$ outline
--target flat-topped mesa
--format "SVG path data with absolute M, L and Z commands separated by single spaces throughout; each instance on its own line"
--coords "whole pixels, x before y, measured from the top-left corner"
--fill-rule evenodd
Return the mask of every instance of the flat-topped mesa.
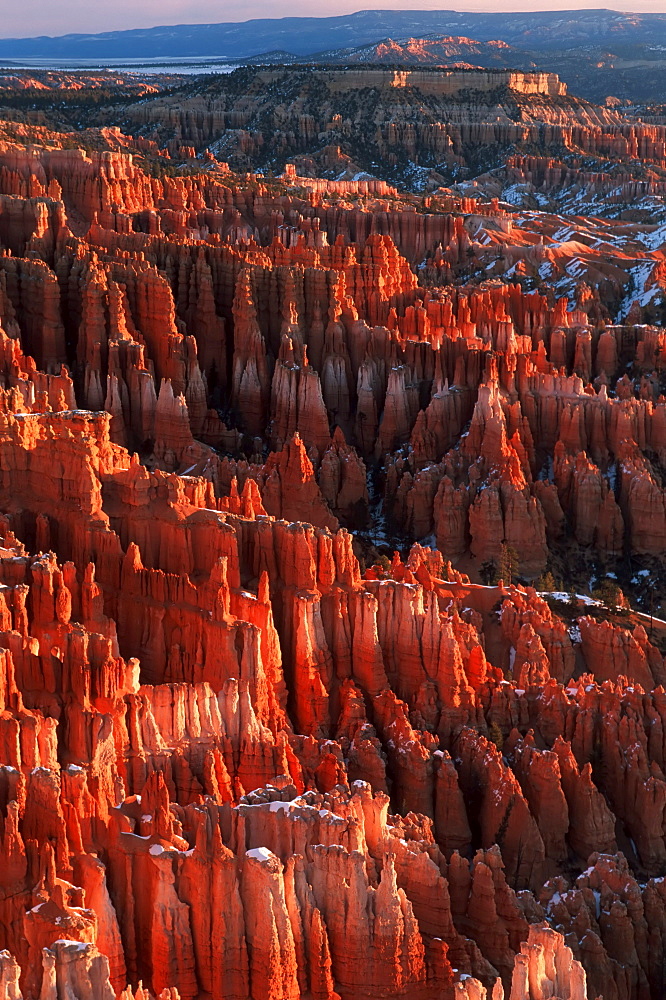
M 457 95 L 464 91 L 492 92 L 500 88 L 508 88 L 522 94 L 539 94 L 553 97 L 566 96 L 567 86 L 553 73 L 509 71 L 505 70 L 453 69 L 440 68 L 394 69 L 371 66 L 354 68 L 307 68 L 308 73 L 325 83 L 332 92 L 343 92 L 365 87 L 384 89 L 389 88 L 413 88 L 427 94 L 442 95 Z M 277 81 L 284 75 L 284 71 L 271 69 L 260 71 L 258 78 L 267 83 Z M 289 67 L 290 72 L 300 71 L 302 67 Z

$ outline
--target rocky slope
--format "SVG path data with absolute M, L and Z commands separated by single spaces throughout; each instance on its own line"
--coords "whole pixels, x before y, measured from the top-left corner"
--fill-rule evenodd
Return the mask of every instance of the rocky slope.
M 213 155 L 235 170 L 280 174 L 288 163 L 295 163 L 300 175 L 336 180 L 368 176 L 410 191 L 434 191 L 438 186 L 468 181 L 489 170 L 503 170 L 512 156 L 553 160 L 572 176 L 578 172 L 603 176 L 616 204 L 618 183 L 637 181 L 648 191 L 664 182 L 664 119 L 657 107 L 634 114 L 616 98 L 603 107 L 571 95 L 555 72 L 466 68 L 357 66 L 249 66 L 227 74 L 197 76 L 175 87 L 173 76 L 86 74 L 74 87 L 71 73 L 0 74 L 0 117 L 16 122 L 15 130 L 46 127 L 68 135 L 67 145 L 146 152 L 165 148 L 178 161 Z M 192 162 L 171 167 L 172 172 L 193 171 Z M 108 129 L 120 129 L 121 136 L 112 145 Z M 102 129 L 107 135 L 103 143 L 96 134 Z M 52 90 L 58 87 L 59 100 L 53 101 Z M 596 214 L 605 199 L 597 197 Z
M 482 168 L 503 165 L 509 149 L 535 150 L 590 147 L 602 153 L 605 135 L 623 134 L 627 121 L 616 112 L 567 95 L 566 87 L 554 73 L 464 69 L 394 69 L 360 65 L 349 67 L 280 66 L 243 68 L 224 76 L 200 78 L 163 97 L 127 106 L 112 119 L 126 132 L 143 135 L 162 146 L 169 142 L 187 143 L 200 152 L 207 148 L 237 170 L 281 171 L 287 161 L 296 159 L 300 173 L 332 178 L 357 176 L 361 171 L 412 190 L 479 173 Z
M 666 937 L 666 625 L 662 618 L 666 548 L 666 344 L 662 327 L 665 235 L 645 219 L 585 218 L 500 202 L 507 180 L 551 200 L 575 182 L 557 161 L 514 154 L 497 173 L 475 179 L 477 196 L 441 187 L 426 198 L 400 193 L 383 179 L 328 180 L 300 175 L 294 162 L 280 179 L 236 174 L 209 152 L 197 162 L 184 135 L 168 148 L 112 128 L 86 131 L 87 149 L 74 148 L 75 135 L 15 120 L 2 124 L 0 148 L 0 998 L 32 1000 L 371 1000 L 658 1000 L 663 996 Z M 610 158 L 662 163 L 664 139 L 655 127 L 617 122 L 610 115 L 596 126 L 571 121 L 571 142 L 596 144 Z M 606 190 L 602 171 L 574 178 L 587 199 Z M 549 95 L 522 95 L 537 117 Z

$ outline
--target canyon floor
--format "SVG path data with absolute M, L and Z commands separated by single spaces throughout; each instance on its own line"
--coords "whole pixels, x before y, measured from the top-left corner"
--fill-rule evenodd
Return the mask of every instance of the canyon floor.
M 666 986 L 666 116 L 572 97 L 554 73 L 313 65 L 244 67 L 222 77 L 0 69 L 0 1000 L 607 1000 L 662 1000 Z

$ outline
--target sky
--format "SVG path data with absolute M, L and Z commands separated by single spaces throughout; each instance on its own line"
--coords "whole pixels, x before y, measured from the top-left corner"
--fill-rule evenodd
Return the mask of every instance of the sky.
M 261 0 L 110 0 L 0 0 L 0 37 L 29 37 L 39 35 L 58 35 L 73 32 L 99 32 L 168 24 L 242 21 L 253 18 L 347 14 L 360 9 L 452 9 L 458 11 L 500 11 L 561 10 L 603 8 L 640 12 L 666 13 L 666 0 L 544 0 L 462 0 L 448 4 L 439 0 L 344 0 Z

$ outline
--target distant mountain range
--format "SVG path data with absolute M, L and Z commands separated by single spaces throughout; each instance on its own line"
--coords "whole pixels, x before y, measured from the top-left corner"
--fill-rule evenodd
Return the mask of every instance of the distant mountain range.
M 493 69 L 507 68 L 516 69 L 530 68 L 536 65 L 533 55 L 512 46 L 501 40 L 481 41 L 464 37 L 435 35 L 431 37 L 396 40 L 391 38 L 351 49 L 331 50 L 308 57 L 315 62 L 373 63 L 394 65 L 453 66 L 480 66 Z M 262 57 L 254 57 L 255 62 Z
M 283 50 L 301 58 L 325 50 L 345 49 L 379 42 L 387 38 L 402 39 L 432 35 L 465 36 L 484 42 L 499 39 L 517 48 L 537 52 L 588 46 L 666 46 L 666 14 L 625 13 L 609 10 L 583 10 L 518 13 L 462 13 L 446 10 L 428 11 L 371 10 L 335 17 L 292 17 L 211 24 L 177 25 L 90 34 L 69 34 L 57 37 L 11 38 L 0 39 L 0 60 L 38 59 L 73 59 L 77 60 L 194 57 L 227 57 L 235 60 Z

